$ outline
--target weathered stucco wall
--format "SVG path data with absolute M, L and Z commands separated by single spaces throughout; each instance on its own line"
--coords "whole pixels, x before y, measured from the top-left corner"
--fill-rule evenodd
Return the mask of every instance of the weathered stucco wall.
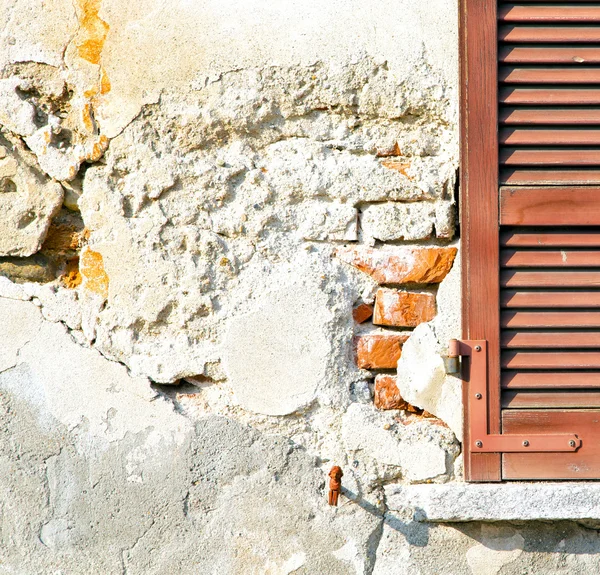
M 456 1 L 230 1 L 0 0 L 0 299 L 0 572 L 4 573 L 429 574 L 589 573 L 597 568 L 598 532 L 589 524 L 425 524 L 395 507 L 390 494 L 407 485 L 462 482 L 460 382 L 444 372 L 445 342 L 459 333 L 460 252 L 456 219 L 457 127 L 457 10 Z M 344 468 L 344 490 L 339 508 L 326 506 L 327 473 L 334 463 Z

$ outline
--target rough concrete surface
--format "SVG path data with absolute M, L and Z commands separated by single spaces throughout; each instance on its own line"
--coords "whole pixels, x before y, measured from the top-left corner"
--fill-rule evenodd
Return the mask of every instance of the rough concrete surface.
M 381 512 L 368 502 L 348 503 L 335 511 L 324 504 L 324 475 L 311 455 L 282 436 L 265 435 L 225 417 L 208 416 L 193 422 L 178 413 L 170 401 L 151 389 L 146 380 L 129 377 L 125 368 L 74 342 L 64 326 L 45 321 L 33 303 L 2 299 L 0 311 L 13 336 L 11 346 L 4 348 L 0 377 L 2 408 L 0 507 L 2 514 L 0 557 L 3 572 L 26 573 L 122 573 L 241 573 L 324 572 L 331 573 L 364 572 L 373 557 L 373 538 L 381 525 Z M 307 522 L 307 530 L 296 529 L 299 521 Z
M 52 218 L 58 213 L 63 201 L 63 190 L 59 183 L 54 182 L 41 171 L 34 157 L 18 139 L 0 134 L 0 214 L 0 256 L 28 256 L 38 251 L 42 245 Z
M 407 523 L 392 513 L 386 514 L 382 538 L 377 551 L 377 558 L 373 575 L 440 575 L 520 575 L 525 574 L 582 575 L 598 571 L 600 543 L 598 531 L 587 526 L 567 522 L 547 523 L 528 523 L 524 525 L 505 523 L 469 523 L 453 525 L 429 525 L 421 523 Z

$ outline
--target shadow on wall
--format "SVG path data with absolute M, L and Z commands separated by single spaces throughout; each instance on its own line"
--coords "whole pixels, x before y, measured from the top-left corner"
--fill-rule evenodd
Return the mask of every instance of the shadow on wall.
M 440 524 L 417 521 L 413 517 L 424 516 L 424 511 L 416 508 L 410 516 L 389 512 L 385 513 L 378 544 L 369 548 L 368 562 L 374 566 L 373 575 L 384 575 L 398 572 L 399 565 L 404 565 L 406 572 L 427 575 L 446 573 L 453 575 L 515 575 L 532 574 L 565 575 L 595 573 L 600 569 L 600 522 L 544 522 L 446 523 Z M 343 505 L 357 505 L 367 512 L 381 518 L 381 512 L 378 508 L 347 488 L 343 488 L 342 493 L 347 499 Z M 409 565 L 416 569 L 411 572 Z

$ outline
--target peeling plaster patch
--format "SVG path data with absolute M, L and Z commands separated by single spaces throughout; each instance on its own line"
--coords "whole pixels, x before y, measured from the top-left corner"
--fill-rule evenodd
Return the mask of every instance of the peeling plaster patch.
M 345 545 L 332 553 L 333 556 L 341 560 L 346 561 L 352 565 L 356 574 L 361 574 L 365 572 L 365 561 L 354 540 L 349 540 Z
M 17 91 L 22 81 L 18 78 L 8 78 L 0 80 L 0 101 L 2 104 L 0 107 L 0 124 L 13 132 L 23 136 L 31 136 L 35 131 L 36 127 L 34 122 L 36 111 L 33 105 L 19 97 Z
M 17 0 L 0 2 L 0 20 L 2 24 L 2 33 L 0 37 L 0 69 L 13 62 L 21 62 L 34 61 L 58 67 L 62 65 L 65 47 L 77 29 L 78 23 L 72 3 L 61 0 Z
M 0 373 L 17 365 L 19 353 L 25 345 L 34 338 L 35 333 L 39 327 L 41 319 L 39 310 L 34 306 L 29 303 L 8 299 L 1 298 L 0 301 L 0 309 L 2 345 L 0 345 Z M 18 314 L 14 312 L 18 310 Z
M 448 344 L 451 339 L 459 339 L 461 336 L 462 312 L 461 285 L 461 254 L 459 250 L 451 270 L 441 283 L 436 296 L 437 308 L 438 314 L 431 323 L 436 335 L 438 342 L 438 350 L 440 355 L 447 355 L 448 348 Z
M 267 294 L 251 313 L 231 318 L 224 342 L 223 365 L 233 387 L 237 399 L 245 409 L 269 415 L 283 415 L 291 413 L 309 404 L 313 399 L 328 367 L 328 358 L 331 351 L 328 330 L 332 318 L 327 310 L 326 298 L 318 286 L 308 283 L 288 286 L 281 290 Z
M 350 459 L 358 460 L 364 467 L 363 473 L 369 473 L 372 480 L 381 477 L 387 480 L 401 477 L 411 483 L 427 481 L 442 478 L 448 472 L 447 465 L 448 455 L 452 459 L 458 455 L 459 448 L 451 431 L 434 420 L 411 418 L 411 416 L 401 416 L 399 411 L 379 412 L 373 406 L 353 403 L 343 417 L 342 428 L 342 436 Z
M 24 286 L 24 291 L 29 297 L 29 299 L 34 298 L 34 302 L 39 303 L 43 317 L 47 320 L 53 322 L 57 322 L 61 321 L 71 330 L 81 330 L 81 308 L 77 292 L 70 290 L 60 289 L 53 283 L 41 285 L 36 283 L 26 283 Z
M 87 169 L 79 204 L 93 250 L 100 253 L 111 285 L 106 305 L 96 317 L 95 344 L 103 353 L 158 382 L 171 383 L 182 377 L 202 374 L 207 363 L 217 361 L 229 318 L 250 312 L 265 291 L 277 291 L 279 266 L 290 265 L 290 274 L 303 274 L 296 264 L 307 254 L 326 263 L 332 248 L 315 242 L 356 240 L 356 206 L 364 202 L 405 201 L 430 213 L 443 198 L 448 182 L 454 180 L 455 146 L 449 102 L 436 96 L 438 89 L 421 70 L 414 70 L 420 90 L 404 86 L 401 100 L 382 98 L 398 92 L 398 82 L 384 64 L 363 57 L 351 65 L 337 66 L 322 62 L 309 66 L 271 67 L 230 71 L 194 91 L 164 90 L 159 105 L 147 105 L 130 125 L 112 142 L 103 162 Z M 390 140 L 402 142 L 403 153 L 412 155 L 413 169 L 420 170 L 419 182 L 428 182 L 425 188 L 382 166 L 375 152 Z M 327 302 L 326 307 L 336 308 L 336 318 L 357 299 L 346 299 L 369 282 L 347 271 L 341 299 Z M 336 357 L 330 356 L 329 373 L 348 372 L 348 338 L 344 349 L 335 335 Z M 334 278 L 326 276 L 322 280 L 333 291 Z M 418 108 L 421 127 L 414 128 L 414 115 Z M 323 271 L 341 274 L 323 264 Z
M 306 562 L 306 554 L 303 552 L 297 552 L 292 555 L 281 567 L 281 571 L 282 575 L 290 575 L 302 567 Z
M 521 534 L 513 530 L 511 535 L 506 534 L 506 528 L 500 528 L 493 526 L 484 525 L 482 528 L 482 543 L 476 545 L 472 547 L 467 551 L 466 556 L 467 562 L 473 575 L 498 575 L 505 566 L 516 561 L 522 554 L 525 541 Z
M 25 301 L 32 299 L 24 290 L 23 286 L 19 284 L 14 283 L 9 279 L 3 276 L 0 276 L 0 298 L 4 298 Z
M 107 360 L 94 350 L 81 347 L 72 340 L 64 326 L 58 323 L 49 323 L 42 319 L 38 309 L 32 303 L 0 299 L 0 311 L 6 326 L 2 334 L 4 343 L 0 350 L 0 367 L 18 366 L 0 374 L 0 387 L 18 396 L 24 397 L 37 407 L 43 427 L 52 428 L 57 420 L 71 430 L 80 429 L 80 448 L 91 445 L 104 450 L 111 442 L 123 440 L 127 434 L 150 432 L 140 454 L 144 457 L 150 457 L 159 449 L 173 449 L 180 445 L 188 431 L 190 423 L 175 413 L 170 404 L 152 392 L 148 379 L 130 377 L 124 366 Z M 6 328 L 15 330 L 13 336 L 6 336 Z M 132 411 L 132 405 L 138 406 Z

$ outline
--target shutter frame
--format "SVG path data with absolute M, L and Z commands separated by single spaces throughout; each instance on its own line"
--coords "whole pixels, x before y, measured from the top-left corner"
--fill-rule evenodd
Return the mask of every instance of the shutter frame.
M 464 452 L 467 481 L 493 481 L 521 479 L 600 479 L 600 220 L 600 49 L 591 44 L 600 43 L 600 1 L 579 0 L 567 6 L 553 0 L 499 0 L 460 0 L 461 124 L 461 228 L 463 259 L 463 341 L 454 343 L 451 354 L 462 356 L 465 417 Z M 486 350 L 484 364 L 476 351 Z
M 463 338 L 471 340 L 487 340 L 490 349 L 499 349 L 500 340 L 499 287 L 499 215 L 498 198 L 499 176 L 497 50 L 497 4 L 495 0 L 461 0 L 459 35 L 460 39 L 461 85 L 460 100 L 461 122 L 460 130 L 461 166 L 460 178 L 461 194 L 461 234 L 463 263 L 462 274 L 462 314 Z M 463 443 L 465 478 L 470 481 L 501 481 L 501 455 L 497 453 L 473 453 L 470 448 L 471 439 L 468 385 L 463 385 L 463 401 L 465 412 L 464 439 Z M 488 359 L 488 432 L 495 434 L 500 433 L 500 367 L 498 354 L 490 353 Z M 477 205 L 477 210 L 468 207 Z

